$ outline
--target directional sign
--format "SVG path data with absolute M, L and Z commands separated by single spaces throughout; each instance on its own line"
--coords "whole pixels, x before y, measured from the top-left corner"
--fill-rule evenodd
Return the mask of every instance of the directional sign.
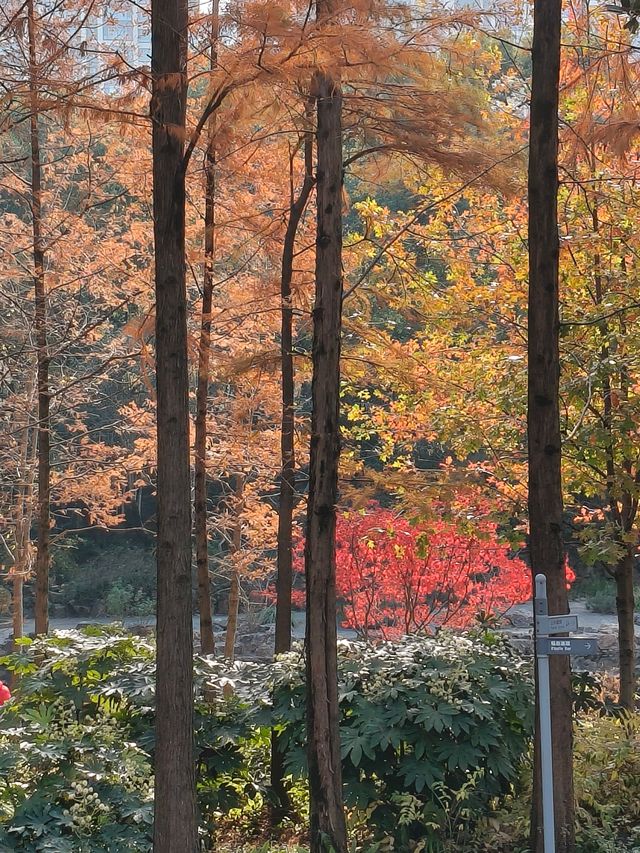
M 570 633 L 578 630 L 578 617 L 570 615 L 560 615 L 558 616 L 538 616 L 536 625 L 538 634 L 546 635 L 547 634 L 553 634 Z
M 538 637 L 537 648 L 538 654 L 547 655 L 559 655 L 586 656 L 593 655 L 598 653 L 598 644 L 595 638 L 582 637 L 560 638 Z

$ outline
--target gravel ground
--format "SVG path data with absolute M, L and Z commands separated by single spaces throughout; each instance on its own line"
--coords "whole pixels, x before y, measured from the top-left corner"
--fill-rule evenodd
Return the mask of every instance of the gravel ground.
M 151 626 L 155 624 L 155 618 L 127 617 L 119 620 L 112 617 L 69 617 L 67 618 L 51 618 L 50 623 L 51 630 L 66 630 L 75 628 L 80 624 L 108 624 L 116 621 L 121 622 L 128 627 L 144 625 Z M 617 623 L 615 614 L 604 614 L 588 611 L 583 601 L 573 601 L 570 605 L 570 612 L 578 616 L 580 629 L 617 632 Z M 293 614 L 293 633 L 295 638 L 300 639 L 304 638 L 304 613 L 297 612 Z M 526 603 L 512 608 L 506 615 L 512 614 L 523 617 L 532 617 L 532 603 Z M 4 644 L 12 635 L 12 629 L 10 620 L 0 620 L 0 644 Z M 25 634 L 34 632 L 34 619 L 25 619 Z M 222 630 L 226 623 L 226 617 L 218 616 L 213 621 Z M 339 632 L 341 636 L 352 638 L 356 637 L 355 632 L 340 628 Z M 198 619 L 196 615 L 193 621 L 194 631 L 198 631 Z

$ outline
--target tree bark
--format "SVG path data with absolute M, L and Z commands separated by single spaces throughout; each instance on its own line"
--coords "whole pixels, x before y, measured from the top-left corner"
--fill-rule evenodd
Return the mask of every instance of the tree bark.
M 152 0 L 152 55 L 153 193 L 155 254 L 157 426 L 158 451 L 157 474 L 157 621 L 154 853 L 196 853 L 198 845 L 193 738 L 193 639 L 191 605 L 191 507 L 188 394 L 187 310 L 185 272 L 185 173 L 184 154 L 188 12 L 186 0 Z
M 627 488 L 623 494 L 621 502 L 621 525 L 624 532 L 624 544 L 626 554 L 616 567 L 616 607 L 618 623 L 619 656 L 620 662 L 620 686 L 618 702 L 626 710 L 632 713 L 636 708 L 635 698 L 637 682 L 635 668 L 636 661 L 635 648 L 635 598 L 634 591 L 635 557 L 638 538 L 636 523 L 638 508 L 638 496 Z M 620 397 L 624 406 L 628 408 L 630 383 L 627 365 L 623 362 L 620 369 Z M 640 473 L 629 455 L 622 462 L 625 482 L 640 482 Z M 626 334 L 624 317 L 620 317 L 620 328 L 622 335 Z M 633 444 L 631 435 L 628 431 L 625 436 Z
M 628 547 L 627 552 L 617 565 L 615 574 L 616 590 L 616 607 L 617 611 L 620 678 L 619 703 L 623 709 L 631 712 L 635 710 L 635 624 L 634 620 L 635 612 L 634 585 L 634 557 L 635 547 Z
M 15 541 L 14 564 L 11 571 L 12 579 L 12 625 L 14 642 L 22 637 L 24 632 L 24 615 L 23 598 L 24 582 L 31 570 L 31 541 L 30 536 L 33 506 L 33 491 L 37 451 L 37 430 L 32 427 L 31 416 L 36 382 L 34 372 L 30 367 L 25 396 L 25 411 L 19 455 L 19 484 L 15 500 Z
M 281 464 L 280 495 L 278 511 L 275 649 L 275 655 L 289 651 L 291 647 L 293 535 L 293 516 L 295 505 L 295 479 L 296 469 L 295 446 L 295 422 L 292 290 L 293 264 L 296 234 L 314 184 L 313 169 L 313 139 L 311 131 L 306 131 L 304 139 L 305 176 L 297 198 L 291 196 L 288 222 L 284 240 L 281 267 L 281 381 L 282 403 L 281 426 Z M 291 810 L 291 802 L 284 783 L 285 771 L 284 761 L 285 756 L 276 730 L 271 734 L 271 755 L 270 774 L 272 791 L 278 803 L 271 811 L 272 824 L 278 824 Z M 293 156 L 290 169 L 293 182 Z
M 307 599 L 306 616 L 307 737 L 310 795 L 310 853 L 333 850 L 337 853 L 346 853 L 347 843 L 343 803 L 337 684 L 337 643 L 335 538 L 340 442 L 339 416 L 341 327 L 343 286 L 342 267 L 342 165 L 341 91 L 339 84 L 330 74 L 319 70 L 313 79 L 317 102 L 317 191 L 316 286 L 313 314 L 313 340 L 312 415 L 305 562 Z M 317 3 L 317 14 L 320 21 L 331 10 Z
M 50 479 L 50 404 L 49 371 L 50 364 L 47 341 L 47 310 L 45 272 L 45 253 L 42 234 L 42 165 L 40 147 L 38 94 L 39 84 L 38 77 L 36 19 L 33 0 L 27 0 L 27 19 L 29 62 L 31 181 L 31 199 L 34 273 L 34 320 L 36 344 L 38 415 L 38 481 L 37 514 L 38 520 L 35 605 L 35 634 L 47 634 L 49 626 L 48 607 L 49 603 L 50 545 L 50 500 L 51 496 Z
M 13 639 L 14 643 L 24 636 L 24 597 L 23 593 L 24 577 L 21 572 L 17 571 L 13 574 L 12 593 L 12 621 Z
M 229 596 L 227 628 L 225 638 L 225 646 L 224 653 L 226 658 L 230 661 L 234 660 L 240 597 L 240 582 L 237 561 L 237 556 L 240 552 L 242 541 L 242 521 L 244 478 L 242 474 L 236 473 L 233 478 L 234 505 L 233 509 L 235 516 L 231 546 L 231 582 Z
M 209 120 L 208 140 L 205 160 L 204 270 L 201 325 L 198 355 L 198 370 L 196 394 L 194 485 L 194 515 L 200 636 L 201 651 L 203 655 L 213 654 L 215 650 L 213 630 L 208 545 L 207 514 L 207 481 L 206 464 L 207 414 L 211 341 L 211 319 L 213 288 L 213 270 L 215 251 L 215 195 L 216 179 L 215 112 Z M 217 65 L 218 15 L 218 0 L 214 0 L 212 13 L 211 52 L 210 66 L 213 71 Z
M 560 57 L 561 0 L 536 0 L 534 8 L 533 65 L 531 100 L 528 190 L 529 204 L 529 277 L 528 378 L 529 538 L 532 572 L 546 574 L 550 614 L 568 612 L 563 537 L 563 504 L 561 474 L 561 444 L 559 406 L 559 244 L 557 220 L 558 162 L 558 96 Z M 556 843 L 557 853 L 572 853 L 575 849 L 572 755 L 572 701 L 569 657 L 551 657 L 551 681 L 554 686 L 551 701 L 554 772 Z M 533 850 L 542 853 L 542 825 L 540 804 L 539 740 L 537 734 L 535 748 L 535 777 L 531 832 Z
M 305 175 L 297 198 L 291 198 L 288 222 L 284 240 L 281 267 L 281 345 L 280 349 L 282 406 L 281 423 L 281 471 L 277 542 L 276 620 L 275 643 L 275 654 L 290 650 L 291 642 L 292 535 L 295 500 L 295 417 L 294 382 L 292 285 L 294 253 L 297 230 L 314 185 L 313 168 L 313 141 L 311 132 L 306 132 L 304 142 Z

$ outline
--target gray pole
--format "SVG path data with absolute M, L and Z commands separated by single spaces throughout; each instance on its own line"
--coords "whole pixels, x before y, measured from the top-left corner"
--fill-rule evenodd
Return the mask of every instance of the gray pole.
M 538 640 L 540 636 L 538 626 L 543 620 L 536 619 L 536 656 L 538 672 L 538 691 L 542 793 L 544 853 L 555 853 L 554 796 L 550 694 L 549 656 L 538 652 Z M 536 617 L 548 615 L 548 605 L 546 587 L 546 578 L 542 573 L 535 576 L 535 598 L 534 605 Z

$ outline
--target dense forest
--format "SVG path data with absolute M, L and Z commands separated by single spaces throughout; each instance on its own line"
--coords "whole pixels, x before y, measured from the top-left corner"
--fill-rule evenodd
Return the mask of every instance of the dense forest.
M 532 661 L 512 647 L 504 631 L 512 608 L 532 599 L 532 576 L 545 574 L 551 614 L 569 613 L 569 594 L 606 601 L 618 624 L 615 662 L 603 675 L 574 673 L 567 655 L 551 657 L 556 849 L 558 853 L 632 851 L 640 844 L 636 634 L 640 476 L 640 284 L 637 19 L 635 5 L 598 6 L 586 0 L 506 0 L 490 7 L 437 2 L 196 0 L 9 0 L 0 12 L 0 610 L 10 623 L 0 681 L 0 849 L 32 851 L 363 851 L 552 851 L 544 847 L 539 743 Z M 237 651 L 239 630 L 268 624 L 266 661 Z M 122 617 L 152 625 L 146 634 L 100 623 Z M 61 616 L 87 624 L 77 630 L 54 631 Z

